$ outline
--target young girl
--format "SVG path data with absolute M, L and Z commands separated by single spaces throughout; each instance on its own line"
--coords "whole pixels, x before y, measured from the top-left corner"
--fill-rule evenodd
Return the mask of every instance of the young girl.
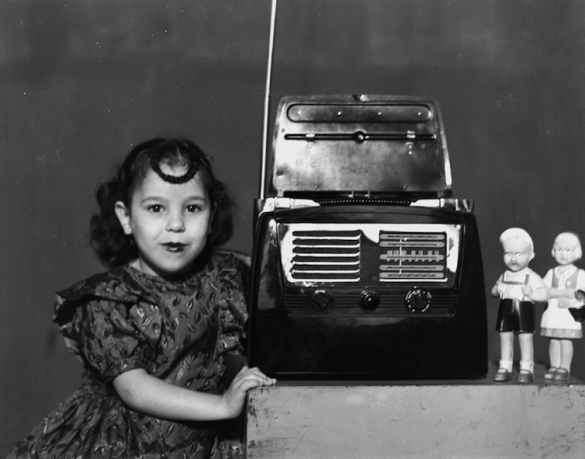
M 208 157 L 189 140 L 158 138 L 138 145 L 129 154 L 113 178 L 97 190 L 99 210 L 91 219 L 91 241 L 97 256 L 112 270 L 91 277 L 58 294 L 54 317 L 68 345 L 84 362 L 84 381 L 80 389 L 51 414 L 9 454 L 9 458 L 176 458 L 238 457 L 243 454 L 238 444 L 225 441 L 224 421 L 241 414 L 248 389 L 276 383 L 255 368 L 242 368 L 225 391 L 222 382 L 227 352 L 240 352 L 246 317 L 245 288 L 247 266 L 242 257 L 217 248 L 230 238 L 232 230 L 230 200 L 222 183 L 215 178 Z
M 545 284 L 549 290 L 549 301 L 541 320 L 541 336 L 550 337 L 549 351 L 550 367 L 544 377 L 547 380 L 566 382 L 569 378 L 573 352 L 573 339 L 583 338 L 581 322 L 575 321 L 568 308 L 572 306 L 580 306 L 584 304 L 575 299 L 575 290 L 585 290 L 585 271 L 576 267 L 574 263 L 582 257 L 582 250 L 578 235 L 566 232 L 558 235 L 555 240 L 552 250 L 552 255 L 559 266 L 548 271 L 544 278 Z
M 547 292 L 542 278 L 527 266 L 534 257 L 534 246 L 530 235 L 524 230 L 520 228 L 511 228 L 501 233 L 500 240 L 504 253 L 504 262 L 508 269 L 498 279 L 491 291 L 492 296 L 500 299 L 496 328 L 500 335 L 501 355 L 498 369 L 494 376 L 494 381 L 503 382 L 511 379 L 512 374 L 514 343 L 514 334 L 518 335 L 521 353 L 520 370 L 517 379 L 517 383 L 531 383 L 534 379 L 534 365 L 533 334 L 535 330 L 535 321 L 534 302 L 547 301 Z

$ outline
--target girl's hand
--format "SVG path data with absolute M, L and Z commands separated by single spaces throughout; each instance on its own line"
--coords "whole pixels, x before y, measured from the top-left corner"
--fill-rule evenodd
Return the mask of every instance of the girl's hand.
M 267 377 L 257 368 L 249 369 L 245 366 L 236 376 L 225 394 L 221 395 L 195 391 L 180 386 L 176 386 L 147 373 L 144 369 L 134 369 L 123 373 L 116 377 L 112 383 L 121 400 L 133 410 L 155 417 L 176 420 L 197 421 L 222 420 L 236 417 L 242 410 L 244 404 L 246 392 L 252 388 L 265 385 L 274 385 L 277 381 Z
M 263 386 L 272 386 L 276 384 L 276 380 L 267 376 L 256 367 L 252 368 L 244 366 L 235 377 L 227 390 L 222 397 L 226 407 L 228 418 L 236 418 L 241 412 L 243 408 L 247 392 L 251 389 Z

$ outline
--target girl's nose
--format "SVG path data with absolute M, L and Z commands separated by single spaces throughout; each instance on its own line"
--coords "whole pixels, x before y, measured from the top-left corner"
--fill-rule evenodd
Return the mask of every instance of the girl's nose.
M 167 228 L 166 226 L 167 231 L 181 232 L 185 230 L 185 227 L 183 218 L 181 214 L 179 213 L 171 213 L 167 222 Z

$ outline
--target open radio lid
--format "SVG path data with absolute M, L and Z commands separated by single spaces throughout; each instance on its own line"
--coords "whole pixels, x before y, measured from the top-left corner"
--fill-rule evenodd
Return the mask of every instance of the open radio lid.
M 434 99 L 417 97 L 382 95 L 313 95 L 309 96 L 286 96 L 280 102 L 275 123 L 271 155 L 266 160 L 267 196 L 320 197 L 358 195 L 410 198 L 421 197 L 451 197 L 451 174 L 446 141 L 438 105 Z

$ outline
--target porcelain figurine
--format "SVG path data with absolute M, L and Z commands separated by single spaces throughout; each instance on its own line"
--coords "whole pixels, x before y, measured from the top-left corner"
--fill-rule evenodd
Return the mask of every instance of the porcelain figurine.
M 585 303 L 581 293 L 585 288 L 585 271 L 576 267 L 574 263 L 582 257 L 582 247 L 578 236 L 573 233 L 565 232 L 558 235 L 555 239 L 552 251 L 552 255 L 558 265 L 554 268 L 549 270 L 543 279 L 548 290 L 549 298 L 547 306 L 542 317 L 540 335 L 550 339 L 549 348 L 550 367 L 544 377 L 546 381 L 566 382 L 569 378 L 573 353 L 573 340 L 582 338 L 583 334 L 581 322 L 575 319 L 580 319 L 581 308 Z
M 534 303 L 546 301 L 548 297 L 548 292 L 542 278 L 529 267 L 529 263 L 535 257 L 533 240 L 526 231 L 520 228 L 509 228 L 501 234 L 500 239 L 504 254 L 503 258 L 507 269 L 498 279 L 491 291 L 492 297 L 500 299 L 496 328 L 500 336 L 501 355 L 498 369 L 494 376 L 494 381 L 501 382 L 510 380 L 512 376 L 514 345 L 514 338 L 517 334 L 520 347 L 520 370 L 517 377 L 517 383 L 530 383 L 534 381 L 534 359 L 533 336 L 535 329 L 535 310 Z

